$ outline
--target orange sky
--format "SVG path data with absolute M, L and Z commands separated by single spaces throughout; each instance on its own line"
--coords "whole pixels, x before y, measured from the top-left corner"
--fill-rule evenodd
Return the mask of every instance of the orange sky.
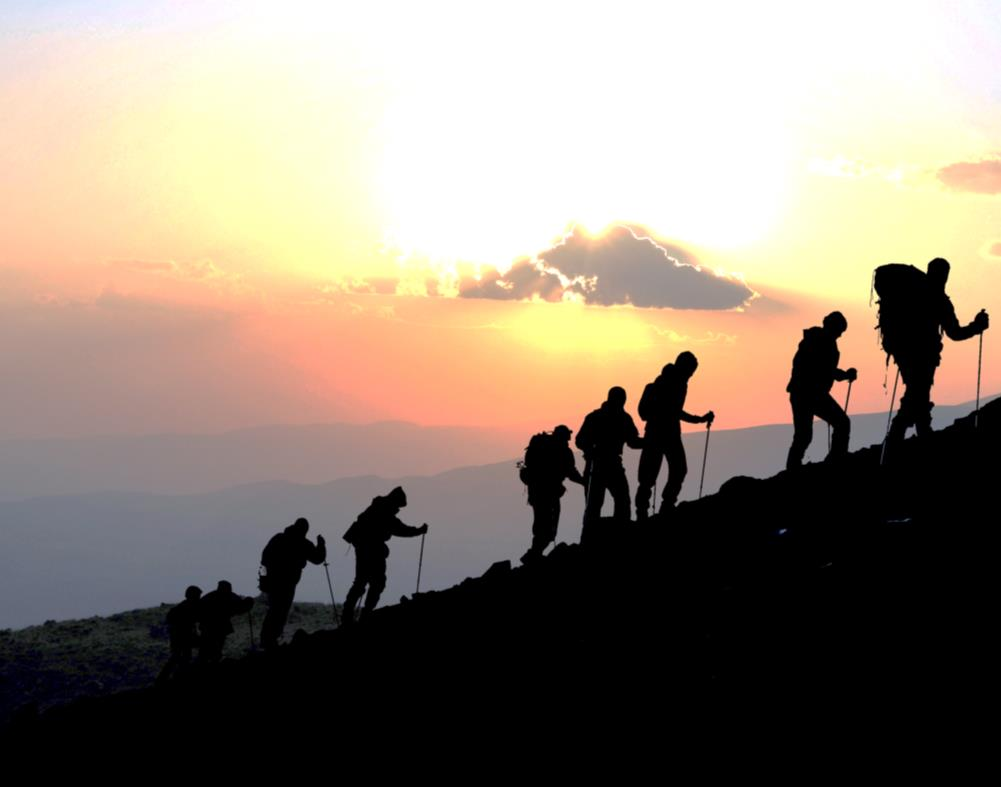
M 692 348 L 703 362 L 690 388 L 690 410 L 713 408 L 722 428 L 789 420 L 784 384 L 801 331 L 838 307 L 849 317 L 844 362 L 862 377 L 852 392 L 853 410 L 886 408 L 883 356 L 873 336 L 876 313 L 867 306 L 872 267 L 890 260 L 923 264 L 936 255 L 953 260 L 950 290 L 962 321 L 986 306 L 1001 320 L 1001 22 L 989 3 L 846 3 L 836 13 L 815 14 L 799 4 L 377 4 L 334 14 L 326 3 L 14 3 L 0 30 L 0 360 L 6 370 L 0 437 L 213 430 L 262 423 L 399 418 L 418 422 L 532 428 L 575 423 L 618 383 L 629 390 L 632 404 L 663 363 Z M 737 310 L 597 305 L 612 281 L 632 301 L 668 303 L 670 285 L 651 282 L 631 255 L 600 260 L 602 233 L 624 224 L 646 231 L 683 263 L 704 266 L 695 283 L 708 294 L 723 280 L 760 295 Z M 535 302 L 497 299 L 514 287 L 508 268 L 528 259 L 526 271 L 555 283 L 553 246 L 575 226 L 598 276 L 560 269 L 560 291 L 538 289 Z M 976 345 L 948 346 L 933 397 L 944 404 L 975 396 Z M 1001 390 L 991 333 L 986 336 L 984 391 Z M 494 276 L 509 290 L 458 298 Z

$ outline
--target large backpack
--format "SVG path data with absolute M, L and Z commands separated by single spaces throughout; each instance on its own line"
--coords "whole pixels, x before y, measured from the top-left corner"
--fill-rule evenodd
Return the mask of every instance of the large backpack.
M 539 478 L 546 472 L 552 468 L 556 459 L 554 450 L 556 446 L 553 433 L 541 432 L 532 436 L 526 448 L 523 461 L 518 463 L 520 480 L 527 485 Z
M 258 576 L 258 586 L 261 591 L 267 593 L 273 589 L 272 578 L 279 573 L 282 559 L 284 555 L 284 533 L 278 533 L 269 540 L 262 553 Z
M 929 301 L 929 288 L 926 273 L 911 265 L 901 264 L 885 264 L 874 271 L 873 286 L 878 296 L 879 315 L 878 328 L 882 347 L 889 357 L 905 349 L 915 337 L 921 335 L 928 321 Z
M 379 495 L 364 511 L 360 513 L 344 534 L 343 539 L 352 546 L 356 546 L 361 542 L 371 541 L 373 536 L 372 530 L 373 526 L 383 509 L 385 497 Z
M 638 414 L 643 421 L 649 421 L 656 418 L 659 407 L 659 390 L 657 382 L 651 382 L 645 386 L 644 390 L 638 405 Z

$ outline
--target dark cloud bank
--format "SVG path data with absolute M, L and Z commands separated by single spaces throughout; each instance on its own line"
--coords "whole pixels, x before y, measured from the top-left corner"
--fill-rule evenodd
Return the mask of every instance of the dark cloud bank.
M 657 308 L 724 310 L 744 306 L 755 294 L 742 280 L 716 274 L 698 267 L 684 250 L 661 245 L 648 238 L 639 236 L 627 227 L 616 227 L 599 237 L 591 237 L 575 230 L 560 243 L 542 253 L 534 260 L 520 260 L 505 275 L 493 268 L 478 280 L 468 279 L 460 284 L 460 297 L 508 300 L 526 300 L 537 298 L 546 301 L 561 301 L 566 293 L 578 295 L 585 303 L 606 306 L 628 304 L 639 307 Z

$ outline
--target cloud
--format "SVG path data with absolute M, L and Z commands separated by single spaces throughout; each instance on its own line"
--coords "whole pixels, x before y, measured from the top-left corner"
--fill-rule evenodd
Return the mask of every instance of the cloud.
M 546 270 L 536 262 L 529 260 L 521 260 L 516 263 L 504 274 L 492 268 L 478 279 L 470 277 L 460 281 L 458 296 L 468 298 L 483 298 L 501 300 L 528 300 L 539 299 L 552 302 L 556 302 L 563 299 L 565 289 L 563 281 L 558 274 Z
M 180 279 L 208 280 L 213 279 L 240 279 L 239 275 L 227 273 L 209 259 L 187 262 L 131 260 L 119 260 L 108 263 L 111 268 L 122 270 L 127 270 L 166 275 Z
M 1001 194 L 1001 157 L 996 157 L 974 162 L 961 162 L 948 165 L 938 170 L 937 177 L 944 185 L 953 190 L 962 192 L 982 194 Z
M 400 280 L 395 277 L 371 277 L 367 278 L 360 278 L 344 279 L 333 285 L 328 285 L 322 289 L 325 294 L 339 293 L 392 295 L 397 293 Z
M 579 300 L 589 304 L 606 306 L 630 304 L 637 307 L 716 310 L 733 309 L 747 304 L 756 295 L 741 279 L 717 274 L 701 268 L 687 252 L 679 247 L 662 245 L 626 226 L 617 226 L 595 238 L 575 229 L 558 244 L 540 254 L 533 260 L 521 260 L 504 274 L 492 268 L 477 280 L 467 279 L 460 287 L 460 297 L 517 300 L 539 299 L 548 301 Z
M 712 331 L 706 331 L 702 337 L 696 337 L 686 334 L 682 334 L 672 329 L 651 326 L 656 335 L 673 343 L 680 344 L 735 344 L 738 338 L 736 335 Z
M 987 254 L 992 257 L 997 257 L 1001 258 L 1001 241 L 995 241 L 989 246 L 987 250 Z

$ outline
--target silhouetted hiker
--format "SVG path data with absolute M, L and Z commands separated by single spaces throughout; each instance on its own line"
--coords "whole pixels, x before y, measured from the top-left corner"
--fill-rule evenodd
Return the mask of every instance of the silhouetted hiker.
M 386 584 L 386 561 L 389 554 L 387 543 L 392 536 L 413 537 L 429 532 L 427 523 L 419 527 L 408 526 L 400 521 L 397 516 L 401 508 L 408 504 L 404 490 L 397 486 L 387 496 L 377 496 L 365 511 L 361 513 L 344 535 L 344 540 L 353 546 L 356 557 L 356 574 L 343 608 L 342 625 L 354 623 L 354 610 L 367 585 L 368 589 L 362 614 L 363 619 L 369 615 L 376 606 Z
M 267 650 L 276 647 L 281 636 L 294 599 L 295 590 L 307 561 L 319 565 L 326 559 L 325 539 L 318 534 L 315 545 L 305 537 L 309 528 L 308 520 L 301 518 L 271 538 L 262 554 L 261 563 L 264 569 L 259 585 L 260 589 L 268 595 L 268 609 L 261 628 L 261 646 Z
M 630 495 L 622 460 L 623 449 L 626 444 L 635 449 L 642 448 L 643 442 L 632 418 L 624 409 L 627 394 L 623 388 L 617 386 L 610 389 L 606 400 L 600 408 L 588 414 L 577 434 L 575 444 L 585 455 L 585 488 L 586 502 L 584 519 L 585 525 L 600 518 L 606 490 L 610 492 L 614 501 L 614 519 L 621 521 L 629 521 L 631 517 Z
M 646 386 L 638 407 L 640 418 L 646 421 L 643 448 L 639 462 L 636 501 L 637 521 L 648 518 L 651 492 L 659 473 L 662 458 L 667 459 L 668 477 L 663 490 L 660 513 L 664 514 L 674 507 L 688 471 L 686 456 L 681 437 L 681 420 L 690 423 L 713 423 L 714 413 L 710 411 L 700 417 L 684 411 L 688 382 L 698 367 L 698 361 L 690 351 L 679 353 L 674 363 L 665 365 L 657 379 Z
M 217 589 L 204 595 L 198 605 L 198 616 L 201 635 L 199 651 L 199 662 L 215 663 L 221 660 L 226 637 L 234 631 L 231 620 L 232 616 L 249 611 L 254 602 L 253 597 L 242 597 L 233 593 L 231 583 L 224 580 L 218 582 Z
M 850 420 L 843 409 L 829 393 L 835 381 L 853 381 L 857 379 L 857 369 L 842 370 L 838 366 L 840 355 L 836 340 L 847 330 L 847 320 L 836 310 L 824 318 L 822 327 L 815 326 L 804 330 L 802 339 L 793 360 L 791 378 L 786 389 L 789 394 L 793 414 L 794 436 L 788 453 L 786 467 L 791 470 L 800 466 L 813 436 L 813 420 L 815 415 L 830 424 L 833 434 L 827 460 L 831 461 L 848 453 L 850 434 Z
M 165 617 L 168 628 L 171 655 L 156 679 L 157 684 L 162 684 L 174 675 L 183 673 L 191 663 L 193 649 L 199 642 L 197 629 L 198 615 L 198 607 L 202 592 L 199 587 L 192 585 L 185 590 L 185 599 L 170 609 Z
M 521 480 L 528 486 L 528 502 L 533 510 L 532 545 L 520 560 L 526 564 L 539 559 L 548 545 L 555 540 L 561 509 L 560 499 L 566 491 L 563 480 L 569 480 L 582 485 L 586 482 L 575 466 L 575 459 L 569 443 L 572 432 L 566 425 L 558 425 L 552 433 L 540 432 L 532 437 L 526 450 L 520 473 Z
M 884 351 L 895 360 L 906 389 L 887 437 L 887 445 L 893 445 L 902 441 L 908 428 L 913 425 L 920 437 L 931 433 L 931 409 L 930 393 L 943 348 L 942 333 L 955 341 L 962 341 L 980 334 L 990 326 L 986 310 L 981 310 L 967 326 L 960 326 L 950 297 L 944 292 L 951 265 L 944 259 L 936 258 L 928 263 L 926 274 L 913 266 L 897 264 L 880 266 L 874 273 L 874 286 L 880 298 L 879 325 Z

